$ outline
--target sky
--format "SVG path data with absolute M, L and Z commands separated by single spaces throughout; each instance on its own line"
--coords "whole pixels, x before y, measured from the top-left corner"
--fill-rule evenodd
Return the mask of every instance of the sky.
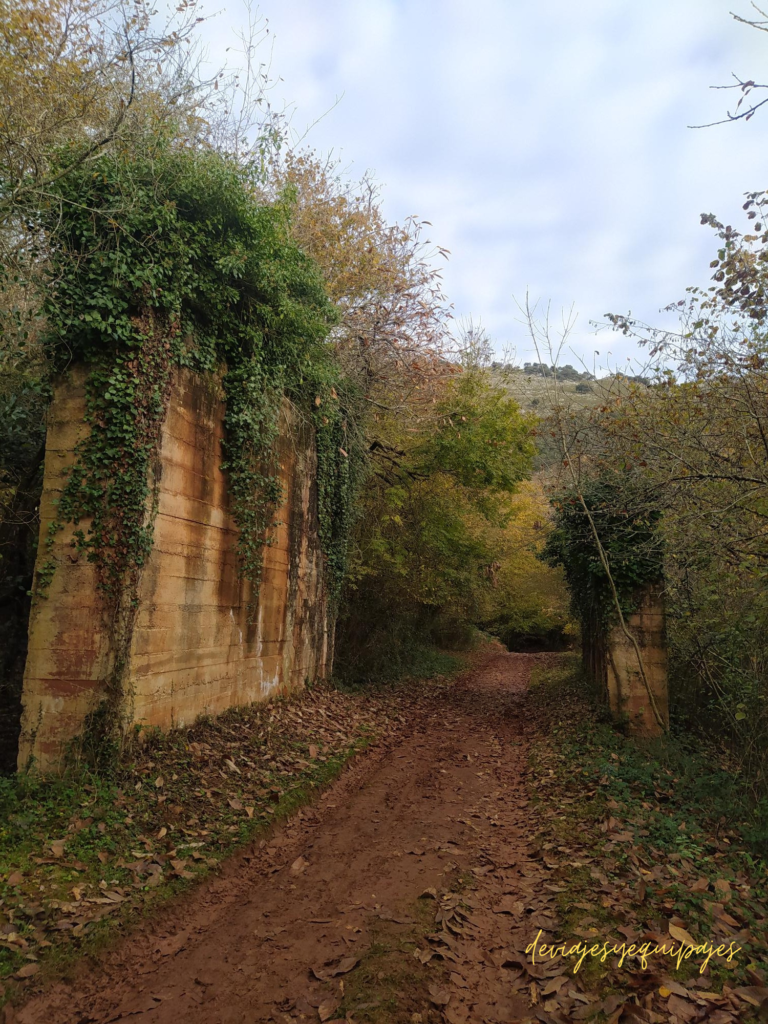
M 471 317 L 487 329 L 499 353 L 512 348 L 520 362 L 535 359 L 517 308 L 528 294 L 559 323 L 562 310 L 574 309 L 579 318 L 561 360 L 599 369 L 625 369 L 638 352 L 627 338 L 589 325 L 609 312 L 630 313 L 656 325 L 673 323 L 660 309 L 684 296 L 687 285 L 706 284 L 716 246 L 711 229 L 700 226 L 700 213 L 713 211 L 724 223 L 743 224 L 743 193 L 765 187 L 768 106 L 750 121 L 697 130 L 687 127 L 720 119 L 737 96 L 709 88 L 742 77 L 765 81 L 768 35 L 734 22 L 729 12 L 750 15 L 749 0 L 413 0 L 263 0 L 258 9 L 271 31 L 263 50 L 275 80 L 270 96 L 273 105 L 289 109 L 293 136 L 322 153 L 334 152 L 353 178 L 371 169 L 383 187 L 383 207 L 389 219 L 397 221 L 414 214 L 431 222 L 429 237 L 452 252 L 442 274 L 458 322 Z M 217 62 L 246 18 L 242 0 L 227 0 L 206 28 L 210 59 Z

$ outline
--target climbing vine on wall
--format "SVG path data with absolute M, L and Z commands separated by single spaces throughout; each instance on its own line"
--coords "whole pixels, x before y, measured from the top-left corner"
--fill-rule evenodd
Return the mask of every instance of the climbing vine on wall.
M 266 205 L 258 199 L 258 181 L 249 170 L 217 154 L 172 147 L 159 138 L 140 153 L 109 152 L 58 181 L 49 208 L 38 214 L 43 233 L 56 223 L 56 246 L 50 254 L 46 344 L 56 369 L 63 369 L 73 361 L 87 365 L 86 416 L 91 431 L 81 444 L 58 506 L 56 528 L 75 523 L 74 544 L 96 564 L 99 585 L 113 610 L 135 604 L 138 579 L 152 545 L 152 473 L 174 367 L 187 366 L 201 373 L 222 374 L 226 404 L 223 466 L 228 474 L 233 514 L 239 529 L 240 569 L 258 593 L 264 544 L 268 541 L 282 496 L 275 453 L 280 405 L 286 395 L 317 425 L 320 533 L 334 593 L 340 584 L 361 446 L 347 442 L 356 411 L 338 396 L 349 394 L 327 338 L 336 318 L 317 267 L 290 238 L 291 199 Z M 51 574 L 46 567 L 39 582 L 44 588 Z
M 595 480 L 584 486 L 581 494 L 591 513 L 613 577 L 623 615 L 628 615 L 635 610 L 638 596 L 645 585 L 659 582 L 663 575 L 663 545 L 659 530 L 661 513 L 653 504 L 652 497 L 630 481 L 612 478 Z M 556 496 L 552 501 L 555 514 L 555 528 L 548 538 L 542 557 L 550 564 L 563 566 L 571 595 L 573 611 L 584 623 L 610 624 L 616 618 L 616 610 L 608 578 L 599 554 L 590 523 L 579 496 L 574 490 Z
M 112 361 L 96 363 L 87 381 L 86 406 L 93 442 L 82 444 L 59 503 L 57 521 L 53 525 L 52 534 L 64 522 L 78 523 L 85 516 L 91 521 L 87 532 L 78 526 L 74 537 L 79 548 L 95 555 L 99 588 L 114 599 L 122 589 L 132 590 L 152 544 L 152 509 L 146 506 L 150 491 L 148 474 L 156 452 L 170 387 L 172 342 L 178 326 L 147 311 L 134 317 L 135 343 L 127 352 L 116 352 Z
M 347 385 L 345 396 L 340 397 L 335 388 L 326 386 L 324 402 L 318 395 L 314 416 L 318 464 L 318 512 L 321 544 L 325 554 L 328 573 L 329 595 L 335 612 L 337 608 L 346 571 L 348 540 L 356 515 L 355 499 L 365 475 L 367 464 L 365 439 L 360 431 L 358 422 L 350 419 L 348 411 L 357 407 L 361 398 Z

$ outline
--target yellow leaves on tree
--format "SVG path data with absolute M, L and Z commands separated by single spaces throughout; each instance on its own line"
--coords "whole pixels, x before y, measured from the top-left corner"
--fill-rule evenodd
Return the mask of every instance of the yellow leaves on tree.
M 392 409 L 427 405 L 433 398 L 432 383 L 451 375 L 455 368 L 444 359 L 450 313 L 442 289 L 441 275 L 432 258 L 442 251 L 423 237 L 424 223 L 412 217 L 403 225 L 388 224 L 381 209 L 377 185 L 368 175 L 359 182 L 345 181 L 337 164 L 311 153 L 290 153 L 272 169 L 272 188 L 293 195 L 292 231 L 300 246 L 320 264 L 329 295 L 343 315 L 333 338 L 341 359 L 369 398 Z
M 23 206 L 39 206 L 53 201 L 46 188 L 55 179 L 138 127 L 140 122 L 189 140 L 193 132 L 203 133 L 207 93 L 194 68 L 194 47 L 188 47 L 201 19 L 196 16 L 196 0 L 183 0 L 161 23 L 143 0 L 0 0 L 0 227 L 8 228 L 9 221 L 24 215 Z M 62 147 L 74 147 L 63 157 Z
M 121 79 L 128 81 L 130 70 L 126 46 L 113 47 L 105 20 L 116 5 L 105 0 L 1 0 L 0 5 L 0 159 L 6 195 L 18 189 L 26 175 L 39 179 L 44 175 L 51 148 L 62 143 L 103 131 L 116 98 L 113 89 Z

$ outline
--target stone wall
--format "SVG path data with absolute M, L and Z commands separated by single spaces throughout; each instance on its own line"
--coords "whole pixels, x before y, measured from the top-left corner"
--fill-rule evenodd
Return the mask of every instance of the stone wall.
M 238 577 L 236 551 L 237 531 L 228 508 L 226 479 L 220 468 L 224 409 L 214 383 L 178 370 L 161 438 L 154 546 L 139 587 L 139 606 L 131 643 L 126 680 L 129 710 L 133 722 L 166 728 L 188 725 L 202 714 L 215 714 L 231 706 L 260 700 L 324 676 L 330 670 L 332 632 L 329 625 L 318 533 L 315 478 L 316 460 L 312 430 L 286 401 L 283 405 L 278 453 L 285 499 L 273 544 L 265 548 L 263 579 L 255 609 L 249 615 L 250 585 Z M 110 667 L 111 653 L 93 566 L 70 546 L 71 528 L 58 533 L 52 555 L 58 564 L 47 597 L 34 602 L 29 628 L 29 650 L 25 672 L 19 766 L 25 767 L 33 756 L 38 767 L 49 768 L 59 763 L 67 743 L 81 731 L 86 714 L 96 706 Z M 38 566 L 47 558 L 44 542 L 75 446 L 84 432 L 84 373 L 76 370 L 58 385 L 49 415 Z
M 627 617 L 626 624 L 640 650 L 646 678 L 663 723 L 663 729 L 654 714 L 646 686 L 641 673 L 635 648 L 618 625 L 605 631 L 598 623 L 584 624 L 582 636 L 584 663 L 588 672 L 602 687 L 612 711 L 617 717 L 625 718 L 631 735 L 650 737 L 660 735 L 668 726 L 668 664 L 663 589 L 658 585 L 645 587 L 634 613 Z

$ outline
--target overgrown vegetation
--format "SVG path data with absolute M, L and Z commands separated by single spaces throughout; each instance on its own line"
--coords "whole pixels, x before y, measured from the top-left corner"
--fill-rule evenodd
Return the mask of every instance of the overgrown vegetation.
M 538 740 L 534 749 L 532 790 L 547 820 L 545 828 L 558 846 L 567 845 L 572 856 L 588 857 L 594 866 L 575 872 L 559 899 L 563 913 L 574 934 L 598 921 L 601 933 L 619 928 L 623 934 L 657 931 L 656 920 L 670 920 L 696 937 L 728 942 L 735 937 L 744 951 L 731 971 L 714 970 L 709 984 L 760 984 L 753 972 L 762 968 L 768 936 L 764 909 L 768 871 L 765 855 L 768 821 L 766 800 L 755 806 L 729 762 L 715 745 L 703 746 L 681 731 L 642 747 L 622 735 L 607 721 L 598 697 L 571 658 L 556 668 L 536 670 L 530 699 L 552 736 Z M 593 903 L 596 883 L 608 897 L 586 917 L 583 902 Z M 611 991 L 611 969 L 606 965 L 601 984 Z M 684 981 L 690 973 L 686 964 L 679 976 Z
M 43 601 L 54 576 L 62 529 L 78 554 L 94 562 L 111 642 L 111 668 L 89 717 L 87 750 L 113 758 L 132 712 L 126 669 L 142 573 L 153 546 L 158 444 L 176 372 L 185 367 L 207 377 L 225 401 L 224 467 L 239 538 L 239 562 L 254 602 L 281 498 L 276 446 L 281 405 L 286 399 L 313 428 L 316 441 L 318 524 L 332 615 L 341 615 L 336 647 L 339 670 L 349 682 L 428 668 L 442 659 L 434 646 L 458 648 L 473 643 L 478 625 L 513 643 L 559 642 L 567 625 L 557 576 L 530 558 L 541 538 L 533 535 L 534 506 L 548 523 L 538 492 L 528 505 L 514 494 L 533 469 L 532 422 L 488 368 L 493 346 L 482 333 L 467 332 L 457 352 L 435 259 L 448 254 L 424 238 L 426 222 L 387 223 L 372 176 L 351 183 L 331 160 L 286 148 L 286 128 L 266 102 L 264 70 L 253 62 L 260 34 L 255 26 L 243 48 L 247 69 L 201 78 L 197 7 L 185 1 L 167 25 L 119 0 L 79 0 L 42 7 L 29 0 L 19 10 L 1 9 L 0 30 L 8 45 L 0 71 L 9 98 L 0 165 L 3 259 L 3 378 L 16 409 L 7 429 L 26 432 L 16 460 L 2 467 L 7 507 L 24 521 L 6 544 L 24 557 L 3 557 L 3 591 L 14 606 L 14 634 L 24 635 L 30 594 Z M 57 376 L 73 367 L 85 371 L 87 434 L 79 444 L 33 579 L 44 412 Z M 23 645 L 5 643 L 3 672 L 11 732 L 18 727 Z M 548 593 L 546 611 L 536 604 L 536 585 L 517 603 L 525 562 Z M 25 73 L 23 56 L 35 58 L 35 79 Z
M 90 725 L 111 752 L 131 714 L 124 671 L 136 610 L 139 579 L 152 546 L 157 446 L 176 367 L 188 367 L 208 377 L 226 400 L 224 460 L 239 539 L 240 568 L 256 601 L 265 544 L 269 544 L 282 496 L 275 453 L 281 405 L 287 399 L 315 429 L 318 524 L 333 612 L 339 607 L 358 495 L 371 453 L 370 406 L 403 371 L 412 389 L 423 372 L 436 377 L 447 312 L 416 221 L 401 227 L 386 224 L 367 178 L 357 194 L 334 169 L 311 156 L 281 155 L 283 128 L 264 101 L 262 70 L 248 67 L 249 92 L 233 74 L 201 81 L 195 60 L 195 3 L 183 4 L 163 34 L 142 9 L 100 0 L 40 8 L 31 0 L 21 11 L 3 9 L 0 27 L 11 48 L 1 70 L 15 106 L 3 126 L 6 153 L 0 171 L 3 217 L 3 374 L 9 454 L 3 467 L 4 537 L 1 590 L 10 615 L 2 663 L 11 767 L 25 649 L 14 638 L 25 635 L 35 555 L 44 412 L 56 377 L 72 364 L 86 367 L 86 438 L 80 443 L 46 543 L 50 552 L 57 531 L 71 528 L 72 544 L 95 563 L 112 645 L 112 667 Z M 43 600 L 56 566 L 52 557 L 39 561 L 35 597 Z M 26 78 L 22 55 L 35 54 L 39 73 L 33 83 Z M 34 121 L 37 150 L 25 148 Z M 252 59 L 259 32 L 244 50 Z M 70 106 L 79 81 L 79 107 Z
M 573 610 L 585 629 L 603 628 L 615 621 L 618 613 L 609 574 L 618 595 L 621 614 L 626 616 L 636 609 L 638 597 L 647 585 L 660 583 L 663 577 L 663 547 L 659 532 L 660 511 L 644 492 L 639 481 L 634 486 L 625 476 L 612 478 L 607 475 L 586 483 L 579 495 L 569 490 L 552 497 L 556 524 L 541 554 L 550 564 L 563 566 L 570 591 Z M 608 570 L 598 548 L 598 538 L 608 563 Z M 620 492 L 623 501 L 619 507 L 615 499 Z
M 106 686 L 116 731 L 121 731 L 122 672 L 133 623 L 138 582 L 153 541 L 152 468 L 169 396 L 173 367 L 186 365 L 201 373 L 222 376 L 226 402 L 224 459 L 239 536 L 240 571 L 258 593 L 264 544 L 268 542 L 282 495 L 274 452 L 281 403 L 286 396 L 307 416 L 325 402 L 324 420 L 338 444 L 321 446 L 319 473 L 321 536 L 339 574 L 338 532 L 345 541 L 354 493 L 347 483 L 362 455 L 340 424 L 354 419 L 355 409 L 341 406 L 342 374 L 326 339 L 335 317 L 317 268 L 289 236 L 289 201 L 263 205 L 250 172 L 221 155 L 177 147 L 164 139 L 148 140 L 146 152 L 110 152 L 61 178 L 51 208 L 41 212 L 40 227 L 50 232 L 55 221 L 56 243 L 49 255 L 43 342 L 54 372 L 71 358 L 88 367 L 86 418 L 91 430 L 80 446 L 57 510 L 55 529 L 74 523 L 74 544 L 97 564 L 98 583 L 106 598 L 114 645 L 114 676 Z
M 556 574 L 550 579 L 539 564 L 537 580 L 543 590 L 524 608 L 524 588 L 519 588 L 521 564 L 536 565 L 535 557 L 525 558 L 536 536 L 526 505 L 515 492 L 531 471 L 534 448 L 531 438 L 532 420 L 521 415 L 517 404 L 483 367 L 470 367 L 454 374 L 427 409 L 417 407 L 410 416 L 380 417 L 375 445 L 380 456 L 364 496 L 350 564 L 349 597 L 339 623 L 338 672 L 345 678 L 365 678 L 405 670 L 428 642 L 455 649 L 471 643 L 473 626 L 486 627 L 514 642 L 516 636 L 563 631 L 567 618 L 558 606 Z M 541 599 L 549 582 L 553 607 L 542 616 Z M 521 519 L 528 523 L 523 535 L 519 530 Z M 528 502 L 535 501 L 535 492 L 528 492 Z
M 713 736 L 728 749 L 745 785 L 757 800 L 766 793 L 768 736 L 768 683 L 765 638 L 768 634 L 765 597 L 768 380 L 763 301 L 767 238 L 761 226 L 763 195 L 751 195 L 745 206 L 758 231 L 745 236 L 707 216 L 702 219 L 717 230 L 720 246 L 712 263 L 714 282 L 709 289 L 690 289 L 688 299 L 677 306 L 681 319 L 678 333 L 662 332 L 617 315 L 611 323 L 647 346 L 646 384 L 626 381 L 604 389 L 601 400 L 588 408 L 573 406 L 555 383 L 551 389 L 550 441 L 560 450 L 552 473 L 559 527 L 550 544 L 550 556 L 564 563 L 575 599 L 588 617 L 597 582 L 605 596 L 608 577 L 596 556 L 596 544 L 584 505 L 595 507 L 593 519 L 619 591 L 631 600 L 635 584 L 663 580 L 670 656 L 670 698 L 673 721 L 693 734 Z M 622 542 L 616 547 L 618 525 Z

